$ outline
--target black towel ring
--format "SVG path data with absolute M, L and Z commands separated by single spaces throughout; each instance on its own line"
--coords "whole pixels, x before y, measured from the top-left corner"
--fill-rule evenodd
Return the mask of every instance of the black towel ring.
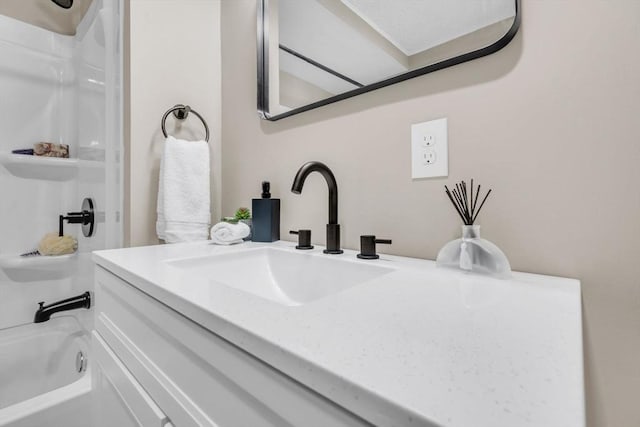
M 210 132 L 207 124 L 203 117 L 196 111 L 192 109 L 189 105 L 178 104 L 166 111 L 162 118 L 161 124 L 161 128 L 164 136 L 167 137 L 168 135 L 166 131 L 165 124 L 166 120 L 170 113 L 173 113 L 174 117 L 179 120 L 184 120 L 188 117 L 189 113 L 193 113 L 195 115 L 200 119 L 204 126 L 206 132 L 205 141 L 209 141 Z

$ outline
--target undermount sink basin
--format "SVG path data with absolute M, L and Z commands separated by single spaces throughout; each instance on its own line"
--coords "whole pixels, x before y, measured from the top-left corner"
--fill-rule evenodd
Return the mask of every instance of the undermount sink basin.
M 379 277 L 393 271 L 393 269 L 376 265 L 344 260 L 327 255 L 310 254 L 270 248 L 258 248 L 240 252 L 169 261 L 166 263 L 180 269 L 184 269 L 186 274 L 203 278 L 213 283 L 219 283 L 288 306 L 299 306 L 342 291 L 354 286 Z

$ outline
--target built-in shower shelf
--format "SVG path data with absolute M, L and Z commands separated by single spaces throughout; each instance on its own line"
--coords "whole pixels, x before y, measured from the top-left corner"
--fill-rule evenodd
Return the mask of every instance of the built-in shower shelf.
M 76 177 L 79 169 L 85 169 L 95 170 L 104 168 L 104 163 L 97 161 L 81 160 L 74 158 L 69 159 L 44 157 L 30 155 L 12 154 L 0 154 L 0 163 L 12 174 L 21 178 L 60 181 L 65 181 L 70 180 Z
M 4 255 L 0 256 L 0 267 L 10 279 L 19 282 L 25 282 L 60 279 L 71 276 L 75 270 L 74 265 L 76 258 L 76 254 L 68 254 L 70 255 L 48 256 L 31 256 L 23 257 L 19 255 Z

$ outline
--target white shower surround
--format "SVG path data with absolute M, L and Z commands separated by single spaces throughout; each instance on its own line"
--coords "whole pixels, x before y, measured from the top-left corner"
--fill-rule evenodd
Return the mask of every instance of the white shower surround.
M 78 261 L 71 266 L 74 270 L 62 278 L 35 277 L 31 280 L 16 281 L 0 269 L 0 294 L 3 300 L 0 315 L 0 329 L 30 322 L 38 302 L 60 299 L 91 288 L 92 275 L 87 254 L 96 249 L 122 246 L 122 234 L 119 216 L 121 205 L 120 153 L 122 140 L 121 87 L 121 1 L 95 0 L 79 26 L 76 36 L 64 36 L 0 15 L 0 116 L 0 153 L 5 154 L 17 148 L 31 148 L 34 142 L 48 141 L 70 145 L 71 158 L 81 158 L 73 167 L 72 174 L 63 180 L 42 179 L 40 166 L 34 165 L 33 174 L 14 175 L 7 167 L 0 167 L 0 185 L 3 190 L 0 208 L 0 257 L 9 258 L 34 249 L 43 235 L 58 229 L 58 214 L 79 210 L 83 197 L 93 197 L 99 213 L 96 234 L 89 239 L 83 237 L 78 226 L 70 225 L 64 230 L 79 239 Z

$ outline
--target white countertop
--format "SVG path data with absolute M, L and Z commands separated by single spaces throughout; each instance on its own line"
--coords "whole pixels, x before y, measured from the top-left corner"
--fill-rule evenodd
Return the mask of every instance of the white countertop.
M 346 250 L 343 255 L 324 255 L 320 246 L 310 252 L 319 257 L 341 257 L 355 262 L 372 263 L 397 269 L 392 273 L 302 306 L 284 306 L 230 287 L 205 281 L 185 280 L 183 273 L 164 261 L 244 250 L 267 245 L 249 242 L 229 247 L 217 246 L 205 242 L 101 251 L 94 253 L 96 263 L 194 321 L 375 425 L 389 426 L 504 427 L 583 427 L 585 423 L 580 284 L 577 280 L 515 272 L 511 280 L 501 280 L 436 268 L 433 261 L 381 255 L 381 259 L 372 261 L 357 260 L 354 251 Z M 270 245 L 294 250 L 295 243 L 281 241 Z

